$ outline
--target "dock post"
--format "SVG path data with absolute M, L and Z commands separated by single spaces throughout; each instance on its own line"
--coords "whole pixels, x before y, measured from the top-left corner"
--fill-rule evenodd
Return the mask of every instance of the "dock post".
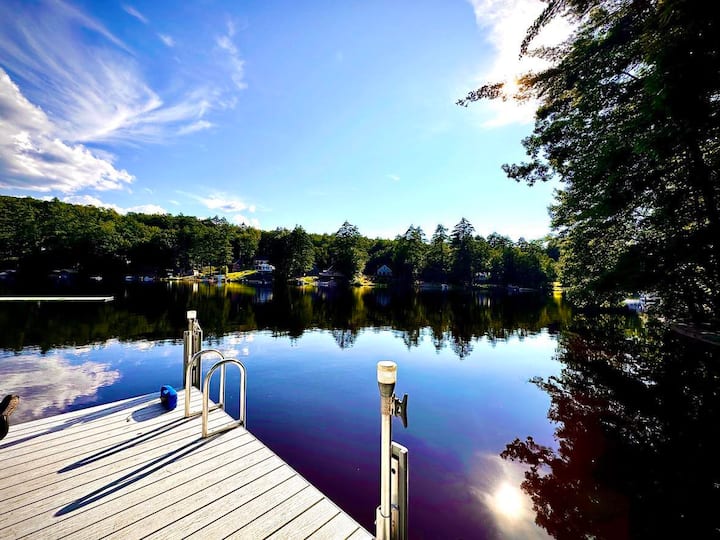
M 201 345 L 203 337 L 203 332 L 197 320 L 197 312 L 194 310 L 187 311 L 188 329 L 183 333 L 184 341 L 183 382 L 186 374 L 188 365 L 195 354 L 201 350 Z M 201 375 L 199 367 L 197 366 L 192 368 L 191 379 L 191 385 L 201 390 Z
M 407 473 L 407 449 L 392 441 L 392 416 L 400 416 L 404 426 L 407 427 L 407 394 L 400 400 L 396 398 L 394 391 L 397 375 L 397 365 L 390 361 L 382 361 L 377 363 L 377 376 L 380 395 L 381 428 L 380 477 L 380 504 L 376 512 L 376 539 L 381 540 L 407 540 Z

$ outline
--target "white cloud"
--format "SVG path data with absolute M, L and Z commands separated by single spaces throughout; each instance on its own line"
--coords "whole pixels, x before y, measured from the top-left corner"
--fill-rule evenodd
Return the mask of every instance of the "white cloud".
M 400 178 L 398 175 L 394 174 L 390 174 L 386 175 L 388 179 L 393 180 L 391 181 L 397 182 L 401 179 Z
M 175 41 L 171 36 L 166 34 L 158 33 L 158 36 L 163 43 L 168 47 L 174 47 L 175 45 Z
M 91 206 L 113 210 L 121 214 L 126 214 L 130 212 L 146 214 L 168 214 L 167 210 L 156 204 L 150 204 L 140 205 L 124 208 L 112 203 L 105 203 L 98 198 L 90 195 L 74 195 L 62 198 L 63 202 L 74 204 Z
M 494 59 L 488 69 L 477 77 L 476 87 L 486 83 L 505 82 L 507 94 L 511 94 L 517 87 L 516 81 L 519 75 L 529 71 L 542 69 L 548 65 L 545 61 L 527 56 L 519 59 L 520 47 L 528 29 L 546 5 L 538 0 L 467 0 L 473 8 L 477 25 L 484 31 L 488 41 L 494 50 Z M 489 112 L 489 118 L 483 123 L 487 128 L 515 123 L 532 123 L 537 105 L 534 101 L 519 103 L 512 99 L 502 100 L 485 101 L 483 116 Z M 563 19 L 557 19 L 541 31 L 531 44 L 531 47 L 557 45 L 571 34 L 571 25 Z
M 260 229 L 260 221 L 256 218 L 249 218 L 246 216 L 241 214 L 237 214 L 232 217 L 232 222 L 238 225 L 245 225 Z
M 236 87 L 241 90 L 246 88 L 247 84 L 244 81 L 244 61 L 240 56 L 237 48 L 233 42 L 232 39 L 236 31 L 234 23 L 230 20 L 227 21 L 227 34 L 216 37 L 216 43 L 219 48 L 227 54 L 227 64 L 233 81 Z
M 42 4 L 42 9 L 28 10 L 21 3 L 15 13 L 10 14 L 10 8 L 0 4 L 0 54 L 5 68 L 19 84 L 29 101 L 40 105 L 54 120 L 57 135 L 61 140 L 83 142 L 164 142 L 183 125 L 200 120 L 211 110 L 227 108 L 235 99 L 217 85 L 217 81 L 206 82 L 200 87 L 179 92 L 173 86 L 174 97 L 163 96 L 147 84 L 141 71 L 140 59 L 120 40 L 92 18 L 60 2 Z M 243 62 L 234 46 L 226 51 L 230 56 L 230 65 L 224 62 L 225 70 L 220 72 L 230 76 L 236 86 L 245 88 L 242 78 Z
M 43 110 L 35 106 L 26 99 L 4 70 L 0 68 L 0 187 L 45 192 L 54 190 L 66 193 L 71 193 L 86 188 L 101 190 L 118 189 L 132 182 L 134 177 L 125 170 L 119 170 L 113 165 L 112 160 L 106 153 L 102 158 L 83 145 L 64 142 L 57 135 L 57 128 Z
M 123 4 L 122 7 L 127 13 L 143 23 L 144 24 L 148 24 L 148 19 L 141 13 L 135 8 L 129 5 Z
M 194 198 L 199 201 L 208 208 L 212 210 L 217 210 L 224 213 L 236 213 L 246 211 L 246 210 L 252 213 L 255 212 L 255 206 L 248 204 L 241 199 L 228 196 L 222 193 L 216 193 L 206 197 L 191 195 Z
M 152 204 L 145 204 L 126 208 L 124 212 L 120 212 L 123 213 L 132 212 L 146 214 L 168 214 L 167 210 L 158 205 Z
M 183 126 L 178 130 L 178 134 L 183 135 L 211 128 L 214 124 L 205 120 L 200 120 Z
M 176 137 L 206 129 L 214 124 L 204 117 L 212 111 L 234 107 L 237 98 L 225 88 L 224 77 L 231 77 L 236 88 L 244 88 L 242 60 L 231 40 L 235 26 L 228 25 L 226 56 L 217 70 L 218 79 L 204 77 L 201 87 L 189 88 L 167 84 L 173 95 L 165 95 L 149 86 L 142 73 L 141 58 L 100 22 L 61 0 L 40 3 L 31 8 L 21 1 L 9 0 L 0 2 L 0 139 L 0 187 L 33 191 L 71 193 L 84 189 L 119 189 L 134 180 L 131 174 L 114 166 L 114 157 L 109 151 L 90 147 L 95 143 L 164 143 Z M 123 5 L 125 11 L 144 23 L 148 22 L 146 17 L 131 5 Z M 162 33 L 161 38 L 169 45 L 173 38 Z

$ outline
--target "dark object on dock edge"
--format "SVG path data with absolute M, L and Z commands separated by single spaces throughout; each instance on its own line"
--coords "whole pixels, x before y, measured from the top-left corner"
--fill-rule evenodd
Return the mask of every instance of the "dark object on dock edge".
M 6 395 L 0 404 L 0 440 L 6 436 L 9 430 L 9 417 L 15 409 L 19 403 L 19 395 Z

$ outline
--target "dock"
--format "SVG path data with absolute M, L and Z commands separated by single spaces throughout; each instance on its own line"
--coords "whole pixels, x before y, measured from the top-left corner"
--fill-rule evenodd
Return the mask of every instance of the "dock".
M 202 439 L 200 416 L 185 418 L 183 409 L 184 391 L 180 390 L 177 409 L 166 411 L 157 394 L 136 397 L 12 426 L 6 438 L 0 441 L 0 538 L 202 538 L 359 539 L 374 537 L 243 427 Z M 221 408 L 210 412 L 209 426 L 220 426 L 232 420 Z M 200 390 L 191 387 L 192 410 L 202 409 Z

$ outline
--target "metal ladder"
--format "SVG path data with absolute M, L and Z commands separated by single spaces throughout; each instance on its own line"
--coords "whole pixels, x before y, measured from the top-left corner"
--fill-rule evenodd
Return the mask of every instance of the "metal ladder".
M 245 366 L 236 358 L 227 358 L 217 349 L 198 350 L 202 341 L 203 333 L 197 320 L 195 311 L 188 311 L 187 316 L 189 325 L 188 330 L 184 332 L 184 360 L 185 408 L 184 413 L 185 419 L 202 414 L 202 437 L 205 438 L 241 426 L 246 427 L 246 400 L 247 374 Z M 226 384 L 226 367 L 230 364 L 238 366 L 240 373 L 239 418 L 217 428 L 212 431 L 208 430 L 208 423 L 209 411 L 217 409 L 224 409 Z M 220 385 L 218 402 L 211 407 L 209 405 L 209 387 L 212 376 L 217 369 L 220 369 Z M 190 411 L 190 401 L 191 389 L 193 385 L 202 391 L 202 410 Z M 220 360 L 212 366 L 205 376 L 201 388 L 202 356 L 212 354 L 219 356 Z

